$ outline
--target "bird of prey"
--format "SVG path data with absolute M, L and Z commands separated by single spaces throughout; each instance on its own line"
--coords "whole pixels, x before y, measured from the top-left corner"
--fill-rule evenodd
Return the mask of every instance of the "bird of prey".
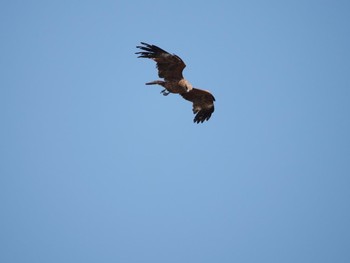
M 189 81 L 184 78 L 182 72 L 186 66 L 183 60 L 178 56 L 174 54 L 171 54 L 157 46 L 141 42 L 141 46 L 136 46 L 142 51 L 134 53 L 139 55 L 138 58 L 148 58 L 153 60 L 156 62 L 158 71 L 158 76 L 164 80 L 156 80 L 145 84 L 148 85 L 159 85 L 165 88 L 161 92 L 165 97 L 171 93 L 180 94 L 184 99 L 193 103 L 193 113 L 196 114 L 193 121 L 196 123 L 202 123 L 207 120 L 209 120 L 214 110 L 214 105 L 215 97 L 208 91 L 194 88 Z

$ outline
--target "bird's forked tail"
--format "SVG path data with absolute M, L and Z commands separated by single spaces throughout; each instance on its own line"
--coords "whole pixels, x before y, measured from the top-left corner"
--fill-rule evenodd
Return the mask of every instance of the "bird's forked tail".
M 165 82 L 160 80 L 155 80 L 157 81 L 153 81 L 145 83 L 145 85 L 159 85 L 164 86 Z

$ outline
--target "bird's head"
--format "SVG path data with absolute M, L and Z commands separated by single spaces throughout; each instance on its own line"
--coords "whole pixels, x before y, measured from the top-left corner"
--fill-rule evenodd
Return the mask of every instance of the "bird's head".
M 187 90 L 185 91 L 188 92 L 193 89 L 193 87 L 191 83 L 185 79 L 181 79 L 179 82 L 179 85 Z
M 185 82 L 186 91 L 188 92 L 192 90 L 193 88 L 192 84 L 188 81 Z
M 193 86 L 189 83 L 187 83 L 186 86 L 187 92 L 191 91 L 193 88 Z

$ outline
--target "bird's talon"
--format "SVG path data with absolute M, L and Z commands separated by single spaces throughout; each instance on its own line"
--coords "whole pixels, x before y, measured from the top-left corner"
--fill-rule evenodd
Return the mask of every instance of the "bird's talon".
M 160 92 L 160 93 L 164 95 L 165 96 L 169 95 L 171 93 L 169 92 L 165 89 Z

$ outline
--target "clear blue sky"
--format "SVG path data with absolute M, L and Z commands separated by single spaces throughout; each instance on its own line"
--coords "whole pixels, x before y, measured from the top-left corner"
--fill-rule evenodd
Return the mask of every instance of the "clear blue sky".
M 271 263 L 350 262 L 350 1 L 152 1 L 11 1 L 0 2 L 0 118 L 1 122 L 0 173 L 0 262 L 9 263 L 33 262 L 38 263 L 108 262 L 177 263 L 181 262 L 202 263 L 262 262 Z M 209 122 L 194 125 L 191 104 L 176 95 L 162 96 L 160 87 L 143 85 L 157 78 L 154 62 L 135 58 L 136 46 L 141 41 L 152 43 L 182 57 L 187 65 L 184 74 L 194 86 L 212 91 L 216 98 L 216 110 Z

